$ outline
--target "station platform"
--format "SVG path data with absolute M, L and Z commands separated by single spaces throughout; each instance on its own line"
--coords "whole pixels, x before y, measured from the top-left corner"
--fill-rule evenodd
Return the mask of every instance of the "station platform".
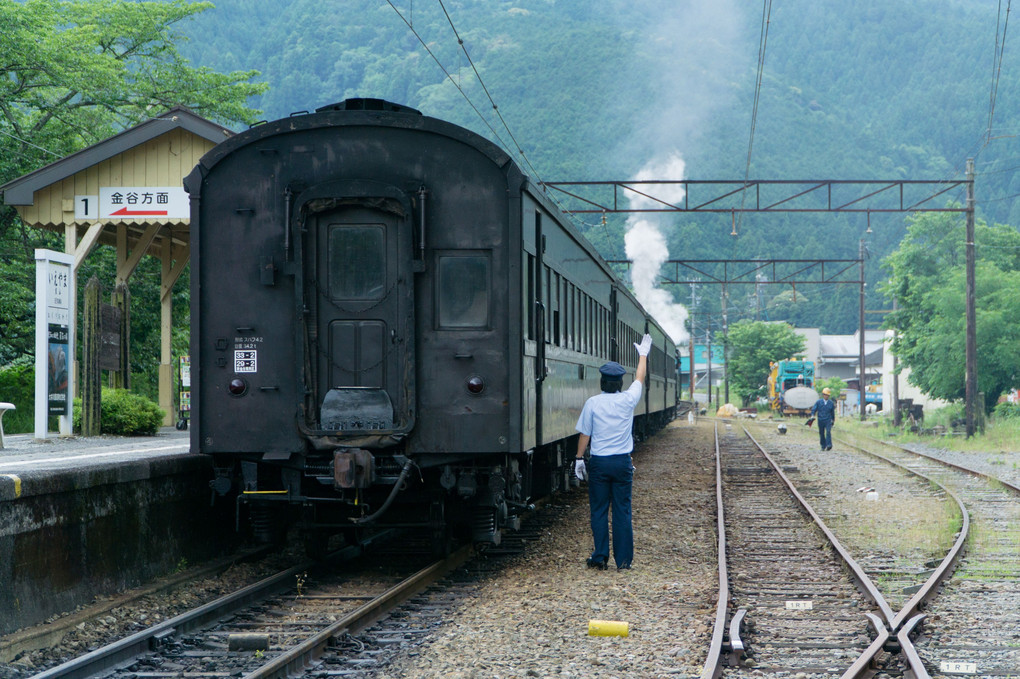
M 213 504 L 209 482 L 215 477 L 210 457 L 191 453 L 189 432 L 164 427 L 154 437 L 54 437 L 40 442 L 30 434 L 4 435 L 4 448 L 0 450 L 0 611 L 0 636 L 92 602 L 95 598 L 136 586 L 180 568 L 182 563 L 196 563 L 224 552 L 235 540 L 232 508 Z
M 124 437 L 106 436 L 84 438 L 80 437 L 61 437 L 55 434 L 44 440 L 35 439 L 32 434 L 4 435 L 4 446 L 0 451 L 0 475 L 31 471 L 35 472 L 56 471 L 88 466 L 186 454 L 190 453 L 190 436 L 188 431 L 179 431 L 172 427 L 163 427 L 153 436 Z

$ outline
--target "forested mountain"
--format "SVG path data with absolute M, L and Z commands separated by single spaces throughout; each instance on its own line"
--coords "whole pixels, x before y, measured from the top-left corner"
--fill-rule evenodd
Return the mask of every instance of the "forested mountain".
M 993 69 L 1006 15 L 997 0 L 858 0 L 775 0 L 765 25 L 761 4 L 722 0 L 608 0 L 598 3 L 534 0 L 221 0 L 183 29 L 192 39 L 183 51 L 196 64 L 223 71 L 257 68 L 270 89 L 254 103 L 268 120 L 354 96 L 386 98 L 501 139 L 530 174 L 542 180 L 628 179 L 674 152 L 683 158 L 690 179 L 802 179 L 961 179 L 967 156 L 976 156 L 978 209 L 988 221 L 1020 225 L 1015 130 L 1018 126 L 1017 52 L 1006 45 L 1001 66 Z M 663 220 L 672 258 L 856 258 L 867 219 L 848 215 L 744 215 L 734 238 L 730 216 L 690 215 Z M 798 304 L 785 303 L 790 291 L 771 285 L 765 291 L 765 315 L 834 332 L 852 332 L 857 326 L 857 290 L 851 286 L 797 289 Z M 878 262 L 896 247 L 905 232 L 904 215 L 871 216 L 868 309 L 887 307 L 874 285 L 885 276 Z M 607 258 L 623 258 L 624 218 L 584 216 L 581 227 Z M 763 26 L 767 37 L 750 161 L 748 151 Z M 730 323 L 751 310 L 751 290 L 731 290 Z M 504 129 L 478 82 L 476 68 L 514 137 Z M 718 307 L 718 289 L 699 290 L 705 308 Z M 418 36 L 452 76 L 448 78 L 425 49 Z M 993 89 L 995 93 L 991 135 L 987 134 Z M 679 290 L 678 299 L 689 300 L 690 290 Z

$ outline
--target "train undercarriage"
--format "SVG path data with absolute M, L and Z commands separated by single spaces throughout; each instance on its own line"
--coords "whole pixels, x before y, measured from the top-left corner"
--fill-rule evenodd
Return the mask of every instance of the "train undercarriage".
M 252 539 L 258 542 L 283 542 L 289 530 L 298 530 L 310 556 L 324 556 L 338 540 L 344 544 L 358 544 L 362 537 L 380 529 L 408 528 L 418 541 L 428 541 L 433 552 L 445 552 L 453 542 L 470 541 L 480 549 L 499 545 L 504 532 L 518 530 L 522 515 L 534 509 L 534 499 L 569 489 L 577 483 L 572 474 L 572 455 L 563 442 L 517 454 L 468 456 L 450 455 L 414 458 L 359 449 L 337 449 L 331 458 L 318 456 L 281 463 L 247 458 L 236 465 L 231 457 L 216 461 L 216 479 L 210 484 L 219 495 L 235 497 L 237 530 L 250 525 Z

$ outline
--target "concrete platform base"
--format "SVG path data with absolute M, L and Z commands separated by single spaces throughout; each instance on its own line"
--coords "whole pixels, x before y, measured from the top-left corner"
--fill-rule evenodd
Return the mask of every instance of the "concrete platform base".
M 0 472 L 0 636 L 44 621 L 49 617 L 92 603 L 96 597 L 119 592 L 224 552 L 234 541 L 232 516 L 214 516 L 208 483 L 213 474 L 209 457 L 185 454 L 60 469 Z

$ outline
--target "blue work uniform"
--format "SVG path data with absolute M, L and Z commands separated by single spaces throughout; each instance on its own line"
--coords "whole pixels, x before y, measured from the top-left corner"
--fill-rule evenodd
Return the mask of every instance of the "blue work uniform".
M 811 408 L 811 414 L 816 416 L 820 441 L 821 450 L 828 450 L 832 448 L 831 433 L 835 418 L 835 403 L 831 399 L 819 398 Z
M 611 503 L 612 518 L 613 555 L 618 568 L 629 568 L 633 559 L 633 538 L 631 501 L 632 493 L 633 466 L 631 456 L 633 449 L 632 433 L 634 409 L 641 399 L 643 384 L 636 379 L 626 391 L 611 393 L 605 392 L 587 399 L 576 426 L 576 430 L 590 437 L 591 454 L 588 466 L 588 486 L 591 528 L 594 540 L 591 563 L 607 563 L 609 556 L 609 535 L 608 514 Z

